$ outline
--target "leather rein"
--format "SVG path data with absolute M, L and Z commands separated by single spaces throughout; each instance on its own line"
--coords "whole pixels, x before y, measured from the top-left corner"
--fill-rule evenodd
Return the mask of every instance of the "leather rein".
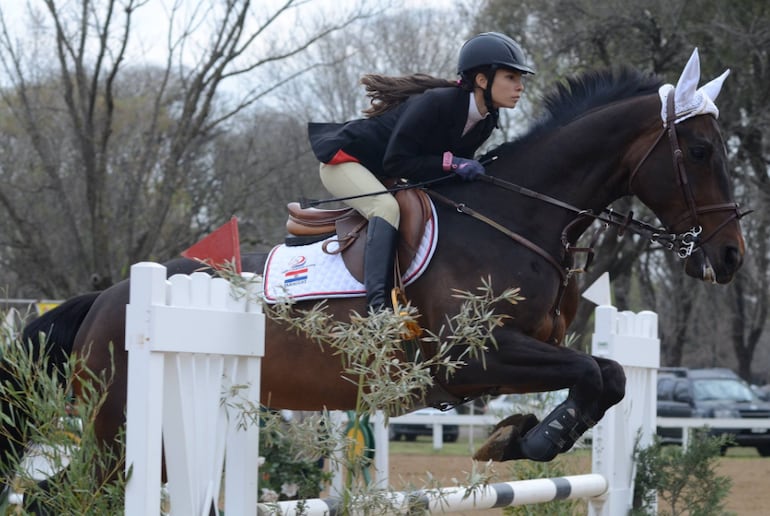
M 634 219 L 631 211 L 626 216 L 605 208 L 601 213 L 579 208 L 555 198 L 493 176 L 482 175 L 478 179 L 503 189 L 541 201 L 575 213 L 577 217 L 562 230 L 561 240 L 565 252 L 562 261 L 557 260 L 552 254 L 528 239 L 462 203 L 452 200 L 433 190 L 426 190 L 432 198 L 488 225 L 540 256 L 558 272 L 562 281 L 554 308 L 554 316 L 560 315 L 560 307 L 565 288 L 573 275 L 587 270 L 593 258 L 593 247 L 598 239 L 599 231 L 595 234 L 588 247 L 574 247 L 569 241 L 567 234 L 570 228 L 586 217 L 604 222 L 601 231 L 612 225 L 618 227 L 619 236 L 629 230 L 668 250 L 675 251 L 680 258 L 685 259 L 734 219 L 739 219 L 752 211 L 740 213 L 738 203 L 726 203 L 697 206 L 686 173 L 683 155 L 677 137 L 675 123 L 674 90 L 668 94 L 666 123 L 653 143 L 633 170 L 629 178 L 629 192 L 633 194 L 631 187 L 643 165 L 664 136 L 668 135 L 677 182 L 687 202 L 687 212 L 674 225 L 689 219 L 691 228 L 683 233 L 676 233 Z M 698 215 L 728 210 L 730 214 L 707 238 L 702 236 L 702 228 L 698 222 Z M 587 252 L 586 263 L 582 268 L 573 268 L 574 256 L 577 252 Z

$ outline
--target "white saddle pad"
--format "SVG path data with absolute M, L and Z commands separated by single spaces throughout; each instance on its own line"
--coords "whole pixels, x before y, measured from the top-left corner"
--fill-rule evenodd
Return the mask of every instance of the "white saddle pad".
M 322 248 L 324 240 L 312 244 L 301 246 L 288 246 L 281 244 L 272 249 L 266 261 L 263 278 L 264 298 L 267 303 L 274 303 L 282 299 L 305 300 L 362 296 L 366 293 L 364 285 L 355 279 L 348 271 L 340 254 L 326 254 Z M 438 233 L 435 209 L 431 203 L 432 216 L 426 223 L 424 234 L 415 257 L 407 270 L 402 276 L 403 285 L 411 284 L 424 272 L 436 248 Z M 329 249 L 334 251 L 336 243 L 329 243 Z M 336 235 L 328 240 L 336 240 Z

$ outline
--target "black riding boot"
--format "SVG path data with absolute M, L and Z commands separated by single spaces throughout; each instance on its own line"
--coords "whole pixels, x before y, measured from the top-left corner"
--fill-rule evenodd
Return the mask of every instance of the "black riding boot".
M 398 231 L 384 219 L 377 217 L 372 217 L 369 221 L 368 226 L 364 260 L 364 282 L 367 294 L 367 311 L 378 311 L 385 307 L 390 305 L 390 293 L 393 287 L 394 265 Z

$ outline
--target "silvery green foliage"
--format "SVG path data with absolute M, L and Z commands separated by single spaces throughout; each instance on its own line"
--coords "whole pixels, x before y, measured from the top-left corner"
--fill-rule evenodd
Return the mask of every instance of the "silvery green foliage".
M 406 360 L 403 352 L 405 331 L 419 321 L 419 312 L 412 305 L 400 306 L 395 312 L 385 311 L 364 315 L 353 312 L 348 320 L 337 320 L 330 314 L 324 300 L 307 310 L 297 309 L 289 299 L 274 305 L 264 305 L 265 313 L 291 331 L 300 332 L 327 352 L 340 357 L 342 378 L 357 386 L 357 398 L 353 435 L 365 416 L 382 410 L 386 416 L 406 412 L 416 405 L 434 382 L 432 371 L 438 370 L 449 377 L 470 358 L 484 362 L 485 351 L 496 345 L 491 331 L 504 323 L 506 316 L 495 312 L 495 307 L 502 303 L 514 304 L 521 300 L 517 289 L 508 289 L 496 295 L 491 286 L 491 281 L 488 277 L 475 292 L 455 291 L 453 295 L 461 301 L 458 313 L 447 317 L 445 324 L 435 333 L 424 329 L 420 339 L 423 344 L 434 346 L 437 351 L 434 356 L 425 356 L 418 350 L 416 360 Z M 387 489 L 374 489 L 361 482 L 361 472 L 371 465 L 366 453 L 353 453 L 355 442 L 324 411 L 295 425 L 282 425 L 283 431 L 291 434 L 296 455 L 311 460 L 326 456 L 348 473 L 346 485 L 341 497 L 346 512 L 355 510 L 365 514 L 387 513 L 412 502 Z M 467 486 L 469 495 L 486 484 L 491 476 L 490 464 L 475 465 L 462 484 Z M 242 279 L 225 272 L 242 296 L 249 289 Z M 277 424 L 273 415 L 262 423 L 272 428 Z M 435 489 L 439 487 L 429 479 L 427 485 L 420 488 Z
M 0 481 L 24 496 L 24 510 L 37 513 L 43 508 L 50 514 L 122 514 L 124 503 L 125 479 L 122 462 L 118 458 L 124 455 L 124 436 L 122 432 L 110 448 L 101 446 L 95 434 L 94 416 L 106 399 L 106 388 L 112 380 L 108 371 L 92 372 L 86 367 L 84 358 L 71 358 L 60 367 L 61 378 L 45 372 L 50 369 L 44 345 L 37 346 L 19 339 L 20 330 L 4 328 L 0 341 L 3 375 L 0 384 L 0 399 L 3 409 L 0 415 L 0 438 L 14 440 L 20 451 L 0 457 L 2 474 Z M 41 475 L 40 463 L 55 472 L 66 470 L 66 475 L 56 475 L 44 486 L 38 483 Z M 79 372 L 81 397 L 76 401 L 72 399 L 74 370 Z

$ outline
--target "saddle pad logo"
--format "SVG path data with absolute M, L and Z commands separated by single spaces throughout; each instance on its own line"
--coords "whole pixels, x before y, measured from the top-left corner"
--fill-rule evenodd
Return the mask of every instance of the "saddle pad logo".
M 286 289 L 296 285 L 300 285 L 306 283 L 308 279 L 309 268 L 307 265 L 307 258 L 302 255 L 291 257 L 288 263 L 289 267 L 283 274 L 284 278 L 283 284 Z

